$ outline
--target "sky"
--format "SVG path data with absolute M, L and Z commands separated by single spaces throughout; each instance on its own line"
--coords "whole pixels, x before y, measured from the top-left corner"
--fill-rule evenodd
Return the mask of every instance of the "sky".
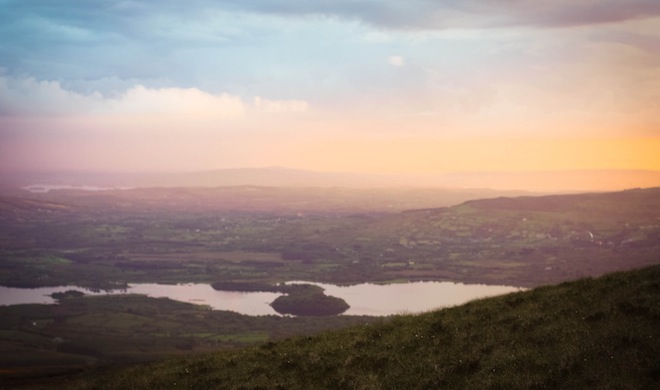
M 660 1 L 654 0 L 316 0 L 214 0 L 160 1 L 0 0 L 0 171 L 190 171 L 229 168 L 277 166 L 320 171 L 392 173 L 543 171 L 582 169 L 660 169 Z

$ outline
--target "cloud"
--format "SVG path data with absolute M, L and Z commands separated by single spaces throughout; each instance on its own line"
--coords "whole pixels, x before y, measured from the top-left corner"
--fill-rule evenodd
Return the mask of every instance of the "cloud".
M 650 60 L 655 64 L 660 63 L 660 57 L 656 54 L 660 52 L 660 35 L 645 34 L 632 31 L 605 31 L 593 35 L 592 39 L 596 42 L 616 44 L 632 47 L 642 52 L 650 54 Z
M 33 78 L 18 78 L 0 77 L 0 114 L 5 115 L 142 115 L 155 115 L 169 117 L 183 117 L 216 119 L 239 118 L 245 115 L 246 107 L 242 100 L 238 97 L 227 94 L 213 95 L 195 88 L 163 88 L 151 89 L 139 84 L 114 97 L 106 97 L 98 92 L 83 94 L 64 89 L 58 81 L 38 81 Z
M 309 111 L 309 103 L 300 99 L 274 100 L 258 96 L 254 97 L 251 104 L 236 96 L 225 93 L 219 94 L 212 94 L 196 88 L 149 88 L 142 85 L 135 85 L 110 97 L 97 92 L 83 94 L 66 89 L 58 81 L 39 81 L 34 78 L 16 78 L 0 76 L 0 117 L 72 117 L 107 118 L 112 117 L 125 119 L 136 118 L 151 118 L 159 123 L 169 121 L 205 121 L 232 120 L 265 114 L 279 114 L 302 113 Z
M 172 88 L 150 89 L 138 84 L 129 90 L 118 99 L 111 99 L 104 101 L 104 105 L 100 107 L 101 113 L 107 112 L 125 114 L 149 114 L 183 116 L 198 118 L 213 118 L 217 119 L 230 118 L 239 118 L 245 115 L 246 107 L 240 98 L 228 94 L 214 95 L 207 93 L 196 88 Z
M 383 28 L 400 29 L 422 29 L 431 30 L 451 28 L 482 27 L 491 27 L 517 25 L 543 27 L 561 27 L 609 23 L 638 19 L 651 18 L 660 16 L 660 2 L 653 0 L 586 0 L 582 1 L 562 0 L 470 0 L 460 1 L 410 0 L 403 2 L 396 0 L 327 0 L 310 2 L 305 0 L 290 0 L 286 1 L 266 0 L 244 1 L 234 0 L 224 2 L 224 6 L 252 12 L 285 15 L 314 15 L 357 20 Z
M 300 100 L 269 100 L 258 96 L 254 98 L 254 104 L 256 111 L 264 113 L 295 113 L 306 112 L 310 106 L 307 102 Z
M 403 57 L 401 56 L 390 56 L 388 59 L 388 63 L 393 66 L 398 67 L 402 67 L 405 63 L 405 61 Z
M 173 0 L 159 1 L 157 6 L 146 0 L 93 2 L 61 1 L 55 6 L 49 0 L 35 0 L 27 2 L 14 1 L 4 4 L 0 22 L 10 26 L 20 25 L 26 20 L 39 21 L 49 28 L 86 40 L 101 33 L 113 34 L 120 28 L 125 35 L 149 35 L 154 31 L 151 22 L 155 20 L 166 21 L 192 17 L 203 20 L 214 13 L 257 14 L 299 17 L 323 17 L 357 21 L 387 29 L 415 29 L 435 30 L 457 28 L 512 26 L 562 27 L 622 22 L 627 20 L 646 19 L 660 16 L 660 3 L 656 0 L 480 0 L 408 0 L 404 2 L 397 0 L 256 0 L 249 1 L 239 0 L 188 0 L 185 5 Z M 207 34 L 202 25 L 200 30 L 188 32 L 194 35 Z M 217 39 L 217 33 L 213 31 L 211 39 Z M 176 30 L 179 25 L 169 25 Z M 165 32 L 157 28 L 156 33 Z
M 34 78 L 20 78 L 0 77 L 0 115 L 6 116 L 33 115 L 53 115 L 71 113 L 75 111 L 90 111 L 103 102 L 103 97 L 97 93 L 83 95 L 63 89 L 57 81 L 38 81 Z
M 473 8 L 481 12 L 489 12 L 503 11 L 506 16 L 496 24 L 509 25 L 518 25 L 540 27 L 568 27 L 617 23 L 633 20 L 649 19 L 660 16 L 660 3 L 654 0 L 632 0 L 628 1 L 616 0 L 587 0 L 583 1 L 547 0 L 526 0 L 514 2 L 509 2 L 502 0 L 494 0 Z
M 309 101 L 336 91 L 339 84 L 359 90 L 360 77 L 348 73 L 362 72 L 377 75 L 370 67 L 392 53 L 409 53 L 424 47 L 425 55 L 415 57 L 416 65 L 439 54 L 454 62 L 479 50 L 485 56 L 490 51 L 499 50 L 519 41 L 531 51 L 538 51 L 537 45 L 525 31 L 498 30 L 507 42 L 490 44 L 494 35 L 482 28 L 521 26 L 538 28 L 561 27 L 627 21 L 631 24 L 655 22 L 660 14 L 660 0 L 586 0 L 577 2 L 565 0 L 451 0 L 410 0 L 405 2 L 390 0 L 283 0 L 225 1 L 189 0 L 185 5 L 173 0 L 159 1 L 158 5 L 143 0 L 94 2 L 62 1 L 35 0 L 3 2 L 0 18 L 0 64 L 13 76 L 33 75 L 41 80 L 60 80 L 61 85 L 72 91 L 88 94 L 98 91 L 106 97 L 135 85 L 156 88 L 172 86 L 195 87 L 215 94 L 224 92 L 245 97 L 279 95 L 282 88 Z M 92 80 L 119 80 L 116 87 L 108 82 L 89 87 Z M 453 48 L 447 37 L 461 42 L 460 49 Z M 563 29 L 561 33 L 574 34 L 584 40 L 577 30 Z M 418 30 L 450 30 L 439 33 Z M 648 35 L 657 38 L 657 33 L 650 31 Z M 485 43 L 477 49 L 478 41 Z

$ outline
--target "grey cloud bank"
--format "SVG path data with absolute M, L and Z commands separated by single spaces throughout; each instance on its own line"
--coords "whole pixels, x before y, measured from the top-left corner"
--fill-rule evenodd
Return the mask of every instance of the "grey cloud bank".
M 314 100 L 326 103 L 336 98 L 338 88 L 351 92 L 359 99 L 396 90 L 406 96 L 421 96 L 439 79 L 463 89 L 470 89 L 479 64 L 489 62 L 495 69 L 511 67 L 504 62 L 550 62 L 547 36 L 537 34 L 532 45 L 520 31 L 642 20 L 660 16 L 660 2 L 655 0 L 549 1 L 473 1 L 433 1 L 429 0 L 387 1 L 360 0 L 312 1 L 295 0 L 215 1 L 204 0 L 174 1 L 30 1 L 0 0 L 0 61 L 0 75 L 20 80 L 57 81 L 63 90 L 90 96 L 98 91 L 105 97 L 115 97 L 138 85 L 150 88 L 196 88 L 214 95 L 227 93 L 249 101 L 259 95 L 278 100 Z M 655 51 L 659 37 L 647 30 L 642 32 L 616 31 L 576 33 L 573 41 L 565 45 L 573 52 L 552 54 L 569 58 L 585 51 L 579 43 L 591 41 L 631 46 L 644 51 Z M 381 64 L 392 64 L 392 58 L 402 58 L 394 62 L 400 67 L 404 58 L 407 66 L 396 73 L 382 69 Z M 477 38 L 451 40 L 452 31 L 472 32 Z M 501 35 L 479 32 L 497 27 L 505 31 Z M 411 92 L 399 89 L 405 83 Z M 479 82 L 488 88 L 488 79 Z

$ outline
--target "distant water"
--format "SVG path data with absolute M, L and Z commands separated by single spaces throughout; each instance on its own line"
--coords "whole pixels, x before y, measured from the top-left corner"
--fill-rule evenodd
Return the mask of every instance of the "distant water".
M 46 193 L 52 190 L 73 189 L 77 190 L 92 191 L 102 191 L 120 189 L 130 189 L 130 187 L 104 187 L 84 185 L 43 184 L 32 184 L 21 188 L 34 193 Z
M 215 290 L 208 284 L 181 284 L 173 285 L 144 283 L 146 284 L 131 284 L 128 289 L 122 289 L 106 291 L 92 291 L 83 287 L 73 286 L 48 287 L 31 289 L 0 286 L 0 306 L 8 305 L 38 303 L 45 304 L 53 304 L 57 303 L 50 295 L 56 292 L 63 292 L 69 290 L 76 290 L 81 291 L 88 295 L 96 295 L 138 294 L 156 298 L 168 298 L 179 301 L 203 305 L 207 305 L 216 310 L 225 310 L 247 315 L 278 315 L 269 304 L 281 294 L 262 292 L 251 292 L 219 291 Z
M 344 299 L 351 307 L 343 314 L 350 315 L 359 315 L 382 316 L 406 313 L 417 313 L 445 307 L 459 305 L 475 299 L 514 292 L 523 289 L 509 286 L 475 285 L 447 282 L 417 282 L 380 285 L 367 283 L 350 286 L 344 286 L 307 282 L 289 282 L 315 284 L 325 289 L 325 294 Z M 31 289 L 13 288 L 0 286 L 0 305 L 9 305 L 33 303 L 50 304 L 57 303 L 49 295 L 55 292 L 63 292 L 67 290 L 79 290 L 88 295 L 117 294 L 140 294 L 155 298 L 164 297 L 179 301 L 210 306 L 213 310 L 225 310 L 247 315 L 278 315 L 269 304 L 281 294 L 266 292 L 243 292 L 214 290 L 209 284 L 187 284 L 169 285 L 144 283 L 146 284 L 133 284 L 127 289 L 104 292 L 95 292 L 84 288 L 73 286 L 50 287 Z
M 359 315 L 382 316 L 406 313 L 418 313 L 436 309 L 464 304 L 472 300 L 524 290 L 521 288 L 508 286 L 473 284 L 466 284 L 450 282 L 418 282 L 387 284 L 374 284 L 368 283 L 346 286 L 307 282 L 289 282 L 293 283 L 307 283 L 316 285 L 325 289 L 325 294 L 344 299 L 351 307 L 343 314 L 350 315 Z

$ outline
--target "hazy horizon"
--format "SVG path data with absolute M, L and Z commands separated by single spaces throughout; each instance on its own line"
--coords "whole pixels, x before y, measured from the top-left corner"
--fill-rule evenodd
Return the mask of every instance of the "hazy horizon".
M 3 172 L 38 171 L 189 172 L 278 166 L 318 172 L 350 172 L 374 174 L 433 175 L 461 172 L 543 172 L 597 170 L 660 170 L 660 3 L 645 0 L 593 2 L 473 2 L 449 3 L 421 0 L 402 4 L 398 2 L 335 1 L 310 4 L 296 0 L 247 2 L 195 0 L 186 3 L 134 1 L 68 2 L 5 1 L 0 4 L 0 126 L 0 165 Z
M 453 172 L 438 174 L 396 174 L 353 172 L 329 172 L 301 170 L 278 166 L 256 168 L 244 168 L 181 172 L 133 172 L 56 171 L 24 172 L 0 172 L 0 179 L 11 188 L 18 186 L 25 189 L 46 187 L 59 188 L 77 187 L 104 188 L 189 187 L 231 187 L 235 186 L 353 188 L 429 189 L 462 190 L 507 190 L 543 193 L 586 192 L 595 191 L 618 191 L 627 189 L 660 187 L 660 171 L 642 170 L 585 170 L 510 172 Z

